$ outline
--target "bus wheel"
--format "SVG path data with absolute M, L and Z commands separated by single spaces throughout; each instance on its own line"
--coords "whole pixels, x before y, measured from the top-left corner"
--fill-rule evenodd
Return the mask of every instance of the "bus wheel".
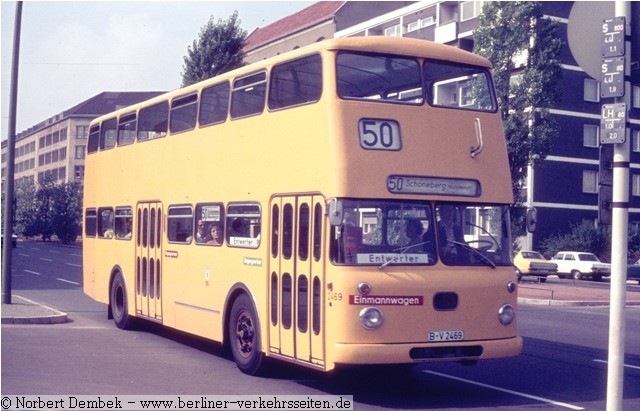
M 259 373 L 263 359 L 263 355 L 260 349 L 260 334 L 256 315 L 250 300 L 246 293 L 238 297 L 233 304 L 229 321 L 229 333 L 230 345 L 233 357 L 239 369 L 243 372 L 250 375 L 255 375 Z
M 127 295 L 124 281 L 121 273 L 117 273 L 113 281 L 110 292 L 110 309 L 116 326 L 121 329 L 130 329 L 132 325 L 132 320 L 128 313 Z

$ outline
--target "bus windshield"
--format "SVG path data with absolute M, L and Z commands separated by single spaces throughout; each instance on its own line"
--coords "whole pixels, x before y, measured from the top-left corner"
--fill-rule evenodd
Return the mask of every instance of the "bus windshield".
M 420 105 L 426 100 L 430 105 L 448 108 L 467 109 L 494 112 L 497 107 L 493 92 L 490 74 L 485 68 L 458 64 L 450 62 L 434 60 L 424 60 L 421 71 L 419 59 L 389 55 L 353 53 L 343 52 L 337 56 L 337 69 L 338 93 L 342 99 L 355 99 L 381 102 Z
M 409 201 L 341 200 L 342 204 L 342 224 L 332 227 L 332 258 L 334 263 L 352 265 L 376 265 L 382 268 L 389 265 L 433 265 L 440 261 L 446 265 L 459 266 L 486 266 L 511 265 L 510 248 L 508 206 L 493 206 L 452 203 L 437 203 L 434 212 L 430 203 Z

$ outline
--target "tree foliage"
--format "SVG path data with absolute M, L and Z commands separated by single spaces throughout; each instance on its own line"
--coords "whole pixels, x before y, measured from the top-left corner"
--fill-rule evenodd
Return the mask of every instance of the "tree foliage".
M 43 240 L 48 240 L 55 234 L 59 240 L 65 243 L 73 243 L 80 233 L 82 214 L 82 186 L 75 182 L 57 182 L 47 172 L 39 185 L 29 180 L 24 180 L 16 184 L 15 191 L 16 206 L 15 217 L 15 232 L 30 237 L 41 236 Z
M 589 252 L 597 255 L 604 260 L 608 260 L 610 253 L 609 247 L 610 243 L 610 237 L 607 231 L 601 226 L 596 228 L 592 221 L 584 221 L 579 224 L 572 225 L 570 233 L 559 234 L 549 237 L 542 242 L 540 246 L 541 252 L 548 258 L 552 257 L 560 251 L 578 251 Z
M 245 54 L 242 50 L 247 35 L 246 31 L 241 29 L 237 11 L 226 20 L 219 19 L 216 24 L 213 15 L 201 31 L 198 39 L 193 41 L 192 45 L 188 47 L 184 62 L 182 76 L 182 86 L 184 87 L 234 69 L 243 66 Z
M 541 2 L 515 1 L 513 2 L 486 2 L 479 18 L 479 25 L 474 32 L 474 51 L 490 60 L 494 66 L 494 76 L 499 106 L 504 125 L 513 184 L 513 191 L 517 202 L 521 202 L 520 194 L 527 174 L 527 166 L 539 164 L 546 156 L 551 148 L 558 131 L 557 125 L 548 112 L 560 99 L 558 83 L 561 78 L 559 55 L 563 42 L 555 33 L 557 23 L 542 17 Z

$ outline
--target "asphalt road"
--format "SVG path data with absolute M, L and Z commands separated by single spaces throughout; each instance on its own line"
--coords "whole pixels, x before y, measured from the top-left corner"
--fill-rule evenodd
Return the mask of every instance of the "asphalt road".
M 38 243 L 20 243 L 14 254 L 13 293 L 51 306 L 68 313 L 73 322 L 57 325 L 2 325 L 2 394 L 50 394 L 136 394 L 233 395 L 237 394 L 354 395 L 356 409 L 479 409 L 605 409 L 607 372 L 608 308 L 519 306 L 519 331 L 525 341 L 523 354 L 516 358 L 484 361 L 475 366 L 445 363 L 404 367 L 356 367 L 325 375 L 284 365 L 275 365 L 265 377 L 250 377 L 239 372 L 231 359 L 221 353 L 217 344 L 184 334 L 149 326 L 133 331 L 119 331 L 106 316 L 106 306 L 92 301 L 81 292 L 80 249 Z M 640 409 L 640 308 L 628 308 L 626 312 L 626 353 L 624 375 L 624 409 Z

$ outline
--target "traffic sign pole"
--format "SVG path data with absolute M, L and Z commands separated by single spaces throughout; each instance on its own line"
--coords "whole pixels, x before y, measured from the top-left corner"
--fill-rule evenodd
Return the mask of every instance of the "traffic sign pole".
M 624 118 L 621 130 L 622 134 L 622 142 L 614 141 L 613 172 L 612 230 L 610 313 L 607 390 L 607 411 L 623 411 L 623 383 L 625 327 L 626 286 L 629 190 L 630 139 L 625 137 L 628 130 L 626 126 L 626 110 L 630 106 L 631 86 L 628 80 L 630 73 L 630 58 L 625 55 L 625 50 L 630 51 L 630 43 L 626 44 L 626 33 L 631 33 L 631 2 L 615 0 L 615 18 L 604 22 L 603 29 L 603 71 L 608 63 L 605 59 L 622 55 L 624 67 L 623 75 L 624 84 L 623 95 L 619 96 L 615 87 L 604 91 L 612 92 L 615 97 L 615 104 L 620 110 L 615 115 L 615 110 L 606 112 L 614 118 Z M 620 62 L 615 58 L 614 68 L 619 68 Z M 607 24 L 613 24 L 612 31 Z M 618 27 L 622 19 L 623 27 Z M 605 112 L 603 106 L 603 122 Z

